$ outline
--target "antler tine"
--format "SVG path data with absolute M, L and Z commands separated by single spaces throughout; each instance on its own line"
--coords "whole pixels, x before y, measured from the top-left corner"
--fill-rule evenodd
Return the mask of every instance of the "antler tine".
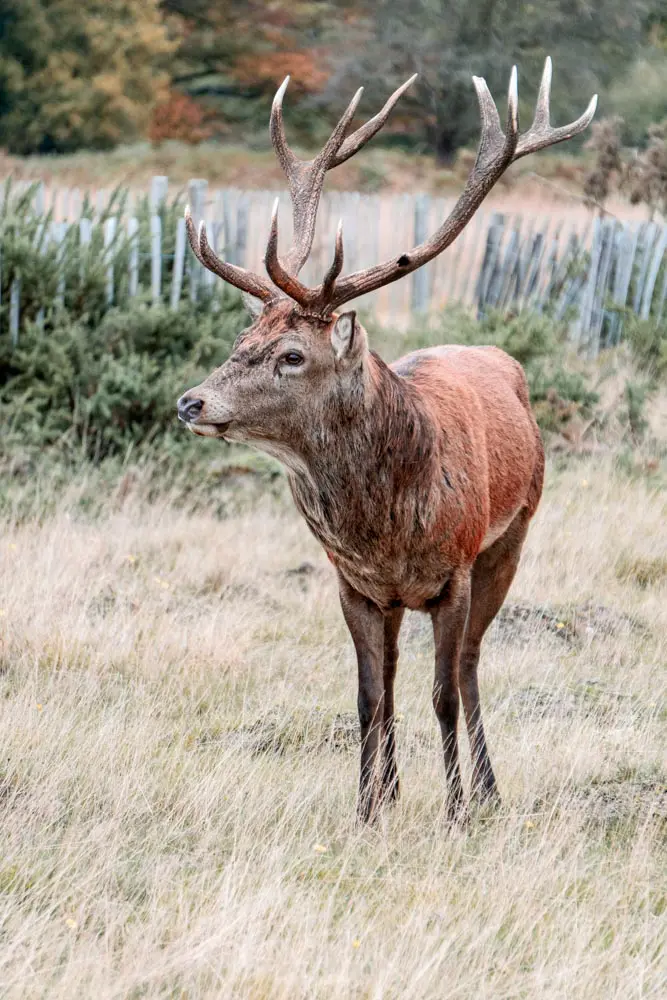
M 379 113 L 346 138 L 331 163 L 332 167 L 340 165 L 352 156 L 374 136 L 385 124 L 393 108 L 403 94 L 412 84 L 419 74 L 415 73 L 391 95 Z
M 528 131 L 520 137 L 514 157 L 517 159 L 543 148 L 571 138 L 585 130 L 594 117 L 597 105 L 597 95 L 594 95 L 584 113 L 571 124 L 555 128 L 550 125 L 550 112 L 549 108 L 552 71 L 551 58 L 547 57 L 540 86 L 533 123 Z
M 340 219 L 337 227 L 334 256 L 332 263 L 324 278 L 318 294 L 318 301 L 326 308 L 333 292 L 336 280 L 341 273 L 344 261 L 343 238 L 343 221 Z
M 277 250 L 278 246 L 278 217 L 279 199 L 276 198 L 273 206 L 270 229 L 265 254 L 264 261 L 268 274 L 275 285 L 302 306 L 306 308 L 313 297 L 312 291 L 302 284 L 296 276 L 290 274 L 284 267 L 280 261 Z
M 334 166 L 333 161 L 343 142 L 350 123 L 355 113 L 363 92 L 364 87 L 359 87 L 327 141 L 320 154 L 316 157 L 316 161 L 322 164 L 326 170 Z
M 274 149 L 284 171 L 289 177 L 298 161 L 288 145 L 285 136 L 282 109 L 283 98 L 291 77 L 287 75 L 275 95 L 272 105 L 270 120 L 270 136 Z
M 224 262 L 214 253 L 207 240 L 205 223 L 201 221 L 198 232 L 193 222 L 189 206 L 185 207 L 185 219 L 186 229 L 190 246 L 196 258 L 203 266 L 242 291 L 264 302 L 268 302 L 276 297 L 276 293 L 262 278 L 243 268 Z
M 510 162 L 516 146 L 518 137 L 518 82 L 516 66 L 514 66 L 511 73 L 508 91 L 508 107 L 506 132 L 503 132 L 497 107 L 484 78 L 473 76 L 473 82 L 476 90 L 480 112 L 481 126 L 481 135 L 474 172 L 488 171 L 490 163 Z

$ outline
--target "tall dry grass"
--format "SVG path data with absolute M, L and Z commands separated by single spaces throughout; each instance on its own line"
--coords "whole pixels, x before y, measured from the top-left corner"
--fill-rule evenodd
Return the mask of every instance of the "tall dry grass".
M 289 506 L 265 500 L 243 515 L 223 520 L 129 497 L 95 520 L 84 517 L 73 493 L 53 514 L 5 520 L 0 538 L 1 689 L 0 808 L 0 994 L 7 998 L 408 998 L 657 998 L 665 995 L 667 908 L 665 641 L 667 622 L 666 495 L 614 472 L 610 462 L 592 459 L 551 474 L 506 611 L 487 637 L 482 664 L 483 699 L 492 755 L 504 799 L 498 814 L 474 816 L 468 829 L 449 829 L 444 818 L 444 775 L 430 702 L 431 650 L 426 619 L 411 615 L 404 628 L 398 685 L 399 745 L 403 798 L 375 831 L 356 829 L 353 820 L 357 764 L 354 660 L 338 606 L 332 570 Z

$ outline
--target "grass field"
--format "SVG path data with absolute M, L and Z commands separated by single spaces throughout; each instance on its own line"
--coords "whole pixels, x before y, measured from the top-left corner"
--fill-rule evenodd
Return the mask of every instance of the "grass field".
M 7 517 L 0 533 L 0 712 L 0 992 L 4 998 L 374 998 L 662 998 L 667 988 L 667 648 L 667 499 L 645 481 L 616 472 L 610 458 L 592 458 L 549 469 L 548 482 L 507 607 L 485 641 L 481 670 L 487 732 L 504 803 L 497 815 L 474 815 L 468 829 L 447 829 L 444 816 L 444 772 L 430 700 L 431 648 L 426 618 L 406 618 L 398 680 L 399 750 L 403 797 L 375 831 L 354 827 L 357 763 L 355 666 L 329 563 L 286 500 L 266 497 L 226 520 L 116 493 L 96 519 L 82 513 L 75 484 L 53 514 Z
M 285 189 L 285 177 L 268 140 L 268 127 L 258 149 L 231 143 L 204 143 L 194 146 L 172 141 L 155 148 L 146 143 L 100 152 L 83 152 L 67 155 L 12 156 L 0 150 L 0 183 L 9 177 L 22 181 L 44 181 L 48 205 L 55 190 L 67 187 L 92 193 L 105 188 L 109 193 L 115 185 L 126 186 L 135 191 L 146 191 L 154 175 L 168 175 L 172 195 L 183 189 L 192 177 L 206 178 L 212 187 L 236 187 L 246 189 Z M 461 192 L 475 158 L 473 150 L 461 150 L 452 167 L 439 166 L 431 155 L 402 151 L 376 145 L 364 150 L 328 174 L 325 190 L 358 191 L 369 194 L 398 194 L 422 192 L 450 198 Z M 563 149 L 548 151 L 512 165 L 485 202 L 498 210 L 536 215 L 558 211 L 568 223 L 590 219 L 592 213 L 583 203 L 583 182 L 591 163 L 590 153 L 575 155 Z M 604 207 L 620 219 L 647 219 L 647 207 L 632 204 L 614 193 Z M 317 150 L 298 150 L 299 155 L 310 158 Z

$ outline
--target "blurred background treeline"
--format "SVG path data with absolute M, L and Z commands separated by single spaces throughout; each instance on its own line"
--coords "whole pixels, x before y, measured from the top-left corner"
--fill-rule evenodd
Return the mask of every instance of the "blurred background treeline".
M 388 93 L 415 71 L 420 79 L 396 111 L 383 142 L 434 154 L 442 162 L 450 162 L 459 148 L 475 142 L 478 129 L 477 110 L 471 98 L 471 73 L 484 75 L 496 95 L 504 90 L 512 62 L 520 65 L 524 117 L 529 115 L 545 55 L 550 54 L 557 68 L 553 115 L 559 120 L 573 120 L 596 90 L 601 96 L 601 116 L 622 115 L 624 142 L 639 146 L 646 141 L 648 126 L 667 118 L 667 0 L 547 0 L 538 4 L 499 0 L 279 0 L 0 0 L 0 145 L 14 154 L 69 153 L 84 149 L 105 149 L 146 139 L 152 142 L 222 140 L 265 146 L 267 113 L 274 90 L 288 72 L 293 77 L 287 111 L 291 126 L 304 144 L 318 142 L 358 85 L 365 85 L 367 106 L 380 105 Z

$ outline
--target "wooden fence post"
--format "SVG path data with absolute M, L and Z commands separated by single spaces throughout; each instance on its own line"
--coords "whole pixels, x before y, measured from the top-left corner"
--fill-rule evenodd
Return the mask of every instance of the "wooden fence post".
M 430 196 L 421 193 L 414 199 L 414 234 L 413 245 L 417 246 L 426 240 L 429 235 L 428 226 L 431 203 Z M 425 267 L 421 267 L 412 273 L 411 279 L 412 283 L 411 308 L 413 312 L 421 313 L 427 311 L 429 300 L 429 276 Z
M 107 263 L 106 298 L 107 304 L 112 305 L 114 298 L 114 267 L 113 256 L 111 249 L 115 239 L 117 224 L 117 218 L 112 215 L 105 220 L 104 227 L 104 246 L 105 254 L 108 258 Z
M 19 319 L 20 297 L 20 278 L 15 277 L 10 287 L 9 327 L 11 342 L 14 347 L 18 344 L 19 336 Z
M 139 269 L 138 265 L 139 257 L 139 227 L 137 217 L 132 217 L 128 220 L 129 258 L 128 268 L 129 272 L 128 293 L 129 297 L 134 297 L 138 294 L 139 284 Z
M 150 224 L 151 234 L 151 299 L 154 306 L 160 303 L 161 297 L 162 248 L 162 229 L 160 216 L 156 214 L 151 216 Z
M 180 301 L 184 268 L 185 254 L 186 231 L 184 218 L 180 217 L 177 222 L 176 240 L 172 276 L 170 307 L 173 311 L 178 308 Z

